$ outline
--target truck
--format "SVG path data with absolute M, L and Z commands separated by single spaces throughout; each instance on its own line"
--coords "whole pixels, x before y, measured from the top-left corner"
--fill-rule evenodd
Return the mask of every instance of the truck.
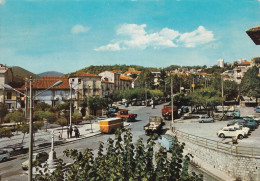
M 100 131 L 102 133 L 112 133 L 116 131 L 118 129 L 122 129 L 123 127 L 123 122 L 121 118 L 110 118 L 102 120 L 99 121 Z
M 137 114 L 129 113 L 128 110 L 119 110 L 117 114 L 117 117 L 121 118 L 123 121 L 128 121 L 126 122 L 135 121 L 136 117 L 137 119 Z
M 172 110 L 171 106 L 167 105 L 164 105 L 164 106 L 161 111 L 162 113 L 162 117 L 166 120 L 170 120 L 172 117 Z M 178 115 L 178 111 L 177 106 L 173 106 L 173 115 L 174 119 L 176 119 Z
M 157 116 L 150 116 L 149 118 L 149 122 L 148 124 L 144 126 L 144 129 L 146 134 L 150 134 L 155 132 L 159 133 L 157 132 L 161 131 L 162 125 L 163 121 L 162 123 L 162 118 Z

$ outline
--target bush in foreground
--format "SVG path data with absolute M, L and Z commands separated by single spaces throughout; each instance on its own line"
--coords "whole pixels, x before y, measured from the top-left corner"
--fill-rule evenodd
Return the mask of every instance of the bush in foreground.
M 45 181 L 49 180 L 56 181 L 69 180 L 73 181 L 86 180 L 100 181 L 113 180 L 131 180 L 154 181 L 160 180 L 165 181 L 172 181 L 176 180 L 181 181 L 202 181 L 202 175 L 199 176 L 194 173 L 188 173 L 188 166 L 190 159 L 190 155 L 183 156 L 184 143 L 180 143 L 177 138 L 173 138 L 173 147 L 171 156 L 169 159 L 165 151 L 162 146 L 154 156 L 154 146 L 155 142 L 151 139 L 148 139 L 146 146 L 145 146 L 141 137 L 134 146 L 132 140 L 132 134 L 127 130 L 123 135 L 121 131 L 117 131 L 114 140 L 110 138 L 107 141 L 108 144 L 106 150 L 104 147 L 104 143 L 100 143 L 97 155 L 95 157 L 90 149 L 86 149 L 83 153 L 75 149 L 71 150 L 65 150 L 64 152 L 66 156 L 74 160 L 73 164 L 67 168 L 65 173 L 63 172 L 65 164 L 60 160 L 57 169 L 52 174 L 48 173 L 47 169 L 36 176 L 35 180 Z

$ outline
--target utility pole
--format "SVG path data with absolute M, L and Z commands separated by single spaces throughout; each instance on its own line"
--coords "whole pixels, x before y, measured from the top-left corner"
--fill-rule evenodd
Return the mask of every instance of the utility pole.
M 72 80 L 70 83 L 70 128 L 72 125 Z
M 147 83 L 145 81 L 145 102 L 147 108 Z
M 193 93 L 194 91 L 195 84 L 194 80 L 194 76 L 193 79 L 193 83 L 192 85 L 193 89 Z
M 171 76 L 171 109 L 172 115 L 171 113 L 172 121 L 172 125 L 173 127 L 173 122 L 174 118 L 173 111 L 174 110 L 173 107 L 173 85 L 172 74 Z
M 32 120 L 33 116 L 33 105 L 32 105 L 33 103 L 32 98 L 33 100 L 32 93 L 32 77 L 31 75 L 29 80 L 30 84 L 30 89 L 29 98 L 30 104 L 29 102 L 30 106 L 30 114 L 29 119 L 30 117 L 29 130 L 30 135 L 29 144 L 29 175 L 28 180 L 31 181 L 32 181 L 32 163 L 33 147 L 33 118 Z
M 224 88 L 223 77 L 221 74 L 221 78 L 222 90 L 222 115 L 224 118 Z

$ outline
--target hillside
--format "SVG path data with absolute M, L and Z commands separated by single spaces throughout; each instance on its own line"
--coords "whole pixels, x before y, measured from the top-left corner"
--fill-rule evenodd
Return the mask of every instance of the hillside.
M 11 67 L 13 72 L 14 80 L 16 82 L 24 82 L 24 80 L 27 76 L 28 79 L 31 75 L 33 78 L 33 79 L 37 79 L 41 77 L 29 71 L 18 66 L 13 66 L 15 67 Z
M 46 76 L 63 76 L 64 74 L 59 72 L 53 71 L 47 71 L 49 72 L 44 72 L 40 74 L 36 74 L 41 77 Z
M 84 68 L 73 73 L 80 72 L 86 72 L 94 74 L 98 74 L 104 71 L 120 70 L 123 73 L 127 71 L 128 71 L 129 68 L 135 68 L 135 70 L 137 70 L 141 71 L 145 69 L 148 69 L 152 71 L 155 70 L 159 70 L 156 68 L 146 67 L 134 65 L 119 65 L 115 64 L 117 65 L 111 65 L 95 66 L 91 65 L 91 66 Z

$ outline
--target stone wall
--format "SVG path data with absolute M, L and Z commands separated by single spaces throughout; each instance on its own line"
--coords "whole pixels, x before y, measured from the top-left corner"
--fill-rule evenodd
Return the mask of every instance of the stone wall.
M 260 181 L 260 157 L 240 156 L 234 155 L 209 148 L 202 146 L 200 146 L 186 140 L 182 140 L 182 139 L 183 138 L 179 137 L 178 138 L 180 142 L 185 142 L 185 150 L 195 156 L 201 159 L 206 161 L 209 164 L 220 170 L 225 172 L 230 176 L 236 178 L 241 178 L 242 180 L 249 181 Z

